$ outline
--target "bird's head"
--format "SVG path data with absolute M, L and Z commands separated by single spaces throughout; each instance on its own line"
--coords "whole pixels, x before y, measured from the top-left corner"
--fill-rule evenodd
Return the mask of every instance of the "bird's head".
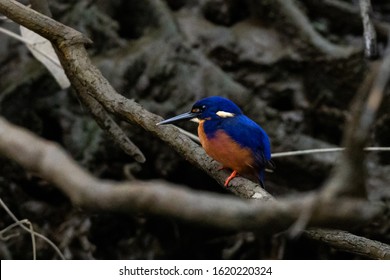
M 193 105 L 191 110 L 188 112 L 171 118 L 158 123 L 156 124 L 158 125 L 174 123 L 183 120 L 192 120 L 197 122 L 200 120 L 209 120 L 229 118 L 242 114 L 242 112 L 237 105 L 228 99 L 221 97 L 217 96 L 213 96 L 202 99 L 198 101 Z

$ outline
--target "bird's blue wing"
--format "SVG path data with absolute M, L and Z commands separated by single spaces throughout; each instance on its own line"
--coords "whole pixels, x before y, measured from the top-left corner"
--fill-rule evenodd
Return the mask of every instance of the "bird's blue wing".
M 247 147 L 251 149 L 255 158 L 255 161 L 259 168 L 257 174 L 261 185 L 264 187 L 264 172 L 266 168 L 273 168 L 273 164 L 271 160 L 271 150 L 269 138 L 265 131 L 256 123 L 244 115 L 241 115 L 224 121 L 221 125 L 222 129 L 226 131 L 229 135 L 229 136 L 243 147 Z
M 254 159 L 258 169 L 258 177 L 263 187 L 264 185 L 264 173 L 265 169 L 273 169 L 273 164 L 271 160 L 271 150 L 269 138 L 265 131 L 256 123 L 244 115 L 237 115 L 237 116 L 229 118 L 207 120 L 204 124 L 204 128 L 206 135 L 210 138 L 212 138 L 218 130 L 222 130 L 226 133 L 237 143 L 242 147 L 250 149 L 253 153 Z
M 271 159 L 271 150 L 269 138 L 265 131 L 256 123 L 244 115 L 240 115 L 233 118 L 226 119 L 221 123 L 219 128 L 224 130 L 229 136 L 243 147 L 248 147 L 253 151 L 255 158 L 256 162 L 261 166 L 267 166 L 267 162 Z

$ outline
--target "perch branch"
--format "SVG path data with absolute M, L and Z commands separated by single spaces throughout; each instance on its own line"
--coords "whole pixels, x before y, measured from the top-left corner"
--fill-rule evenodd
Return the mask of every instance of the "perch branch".
M 73 204 L 83 208 L 95 211 L 134 213 L 143 212 L 147 214 L 167 216 L 194 223 L 229 230 L 259 230 L 263 233 L 273 233 L 283 230 L 294 222 L 305 208 L 311 205 L 315 196 L 308 194 L 293 198 L 283 199 L 276 201 L 245 200 L 230 196 L 190 190 L 186 188 L 168 184 L 157 181 L 151 182 L 117 182 L 97 179 L 77 165 L 57 144 L 41 139 L 24 129 L 15 126 L 0 118 L 0 153 L 16 161 L 24 168 L 38 174 L 46 180 L 52 183 L 71 199 Z M 335 199 L 321 204 L 311 216 L 308 225 L 313 226 L 322 226 L 345 229 L 351 226 L 362 225 L 383 214 L 384 206 L 357 199 Z

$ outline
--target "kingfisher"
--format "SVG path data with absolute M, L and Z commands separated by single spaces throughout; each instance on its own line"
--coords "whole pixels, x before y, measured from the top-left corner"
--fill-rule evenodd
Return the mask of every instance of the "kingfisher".
M 265 131 L 255 122 L 243 114 L 240 108 L 233 102 L 226 98 L 218 96 L 212 96 L 200 100 L 195 103 L 190 111 L 157 123 L 157 125 L 170 124 L 185 120 L 190 120 L 198 123 L 198 135 L 202 146 L 208 155 L 217 161 L 222 164 L 221 169 L 228 169 L 232 170 L 231 175 L 225 181 L 224 186 L 228 187 L 230 181 L 235 177 L 239 175 L 247 175 L 257 178 L 262 187 L 264 187 L 264 170 L 274 170 L 274 165 L 271 159 L 271 149 L 269 137 Z

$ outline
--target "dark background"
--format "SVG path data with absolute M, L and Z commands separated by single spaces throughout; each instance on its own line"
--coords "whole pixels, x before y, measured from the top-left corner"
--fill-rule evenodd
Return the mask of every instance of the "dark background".
M 339 1 L 355 9 L 356 13 L 350 16 L 323 8 L 317 1 L 297 1 L 298 6 L 308 17 L 315 30 L 329 42 L 343 48 L 351 47 L 352 51 L 345 56 L 326 55 L 310 47 L 290 30 L 289 22 L 252 1 L 225 0 L 107 1 L 59 1 L 49 0 L 53 18 L 84 33 L 95 42 L 88 49 L 94 62 L 118 92 L 140 103 L 151 112 L 167 117 L 190 110 L 192 102 L 205 96 L 218 95 L 229 97 L 269 133 L 274 152 L 340 146 L 351 102 L 368 71 L 369 62 L 363 55 L 362 25 L 359 14 L 358 1 Z M 69 259 L 253 259 L 272 258 L 295 259 L 343 259 L 360 258 L 301 237 L 286 240 L 283 233 L 267 237 L 259 232 L 225 232 L 182 223 L 166 218 L 146 216 L 141 213 L 135 216 L 86 212 L 73 207 L 65 196 L 47 182 L 0 156 L 0 196 L 18 218 L 31 220 L 35 230 L 51 239 Z M 45 68 L 33 58 L 23 43 L 0 33 L 0 114 L 13 123 L 27 128 L 42 137 L 59 143 L 83 166 L 98 177 L 120 180 L 133 179 L 149 180 L 158 178 L 204 190 L 229 194 L 205 174 L 193 167 L 162 142 L 134 125 L 117 120 L 146 156 L 146 164 L 137 163 L 110 140 L 94 121 L 76 97 L 72 89 L 61 90 Z M 276 197 L 320 188 L 337 159 L 337 153 L 275 158 L 277 170 L 266 177 L 267 190 Z M 367 188 L 371 200 L 389 200 L 390 153 L 369 153 L 368 158 L 369 177 Z M 15 228 L 17 235 L 7 240 L 0 240 L 0 259 L 32 259 L 31 236 Z M 390 133 L 389 99 L 386 95 L 370 138 L 370 146 L 389 146 Z M 390 241 L 390 227 L 378 228 L 371 226 L 355 231 L 386 243 Z M 390 22 L 390 2 L 373 1 L 375 19 L 385 24 Z M 37 239 L 37 252 L 40 259 L 57 258 L 55 252 L 45 243 Z M 13 220 L 0 209 L 0 229 L 5 229 Z M 385 35 L 378 32 L 378 43 L 380 57 L 386 46 Z M 0 26 L 18 32 L 17 24 L 2 19 Z M 196 134 L 196 125 L 184 122 L 182 127 Z

